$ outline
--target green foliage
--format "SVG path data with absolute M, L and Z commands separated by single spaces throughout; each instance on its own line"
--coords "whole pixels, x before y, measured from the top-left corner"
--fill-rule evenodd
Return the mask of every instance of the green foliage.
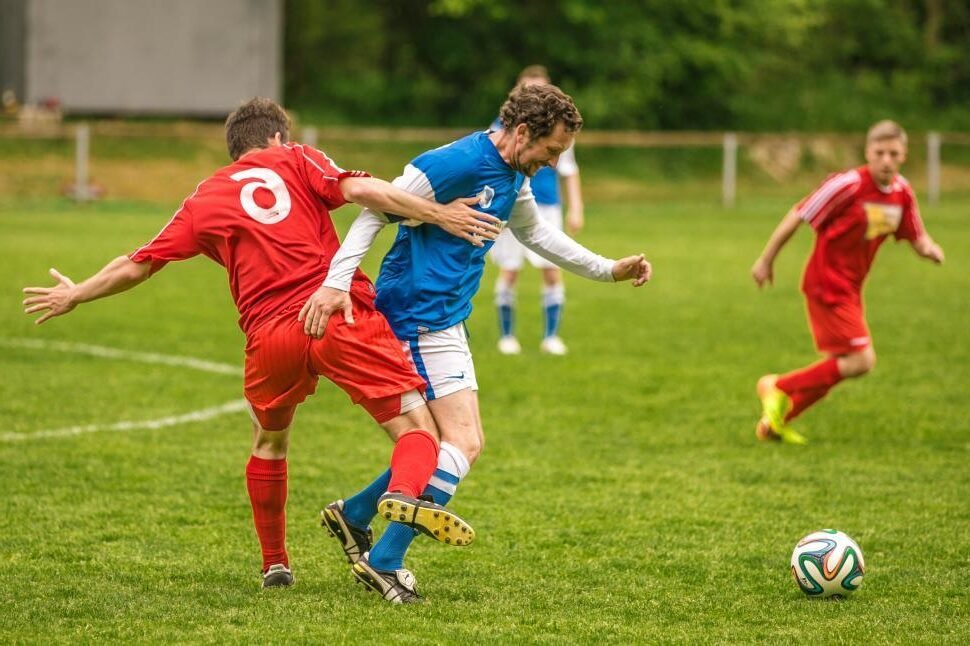
M 970 129 L 970 9 L 965 3 L 904 0 L 743 0 L 708 2 L 641 0 L 634 2 L 474 0 L 364 0 L 321 3 L 311 0 L 292 0 L 287 3 L 286 84 L 288 102 L 315 121 L 394 124 L 461 125 L 490 122 L 520 69 L 530 63 L 546 64 L 556 82 L 575 97 L 590 127 L 664 129 L 864 129 L 875 119 L 892 115 L 914 129 Z
M 758 445 L 752 435 L 758 405 L 752 392 L 757 376 L 814 360 L 796 282 L 811 240 L 803 229 L 778 260 L 775 288 L 759 294 L 746 273 L 767 236 L 797 194 L 778 199 L 744 199 L 732 213 L 716 208 L 714 195 L 670 200 L 591 200 L 583 242 L 609 256 L 645 249 L 655 266 L 655 281 L 640 290 L 568 278 L 569 300 L 563 331 L 572 353 L 563 359 L 539 356 L 539 278 L 530 270 L 521 277 L 519 322 L 525 353 L 499 358 L 489 286 L 496 272 L 490 265 L 470 323 L 488 443 L 453 504 L 475 523 L 480 539 L 469 549 L 450 549 L 419 539 L 408 560 L 430 602 L 422 607 L 392 609 L 355 587 L 339 550 L 317 524 L 320 506 L 361 486 L 386 463 L 390 443 L 334 386 L 324 382 L 297 414 L 289 463 L 288 539 L 298 584 L 292 590 L 258 592 L 259 558 L 242 475 L 251 440 L 245 413 L 168 428 L 0 443 L 5 479 L 0 505 L 0 594 L 4 640 L 13 643 L 670 643 L 966 643 L 970 640 L 968 480 L 970 346 L 965 342 L 969 277 L 959 261 L 970 253 L 966 198 L 923 210 L 928 226 L 951 258 L 942 268 L 920 262 L 901 244 L 880 251 L 866 300 L 881 363 L 870 377 L 841 385 L 798 423 L 813 442 L 805 447 Z M 46 268 L 53 265 L 77 279 L 154 235 L 173 206 L 7 202 L 0 203 L 1 336 L 88 343 L 241 364 L 243 342 L 221 268 L 203 259 L 174 264 L 132 292 L 89 304 L 38 329 L 19 310 L 19 287 L 48 281 Z M 241 397 L 238 377 L 4 346 L 0 351 L 0 434 L 181 414 Z M 844 530 L 859 542 L 869 566 L 862 588 L 845 603 L 808 601 L 789 577 L 788 556 L 800 536 L 825 526 Z M 605 194 L 607 156 L 600 151 L 583 165 L 589 194 Z M 343 208 L 335 218 L 345 226 L 356 211 Z M 367 257 L 366 270 L 374 272 L 380 253 Z

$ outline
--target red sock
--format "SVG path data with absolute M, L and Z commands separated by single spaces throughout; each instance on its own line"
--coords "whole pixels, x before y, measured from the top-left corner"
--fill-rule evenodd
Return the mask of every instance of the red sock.
M 247 486 L 253 512 L 254 522 L 262 552 L 264 573 L 269 566 L 280 563 L 289 566 L 285 545 L 285 509 L 287 494 L 287 459 L 269 460 L 251 456 L 246 468 Z
M 414 429 L 403 434 L 398 439 L 391 456 L 391 477 L 388 487 L 388 491 L 402 493 L 409 496 L 416 497 L 423 491 L 437 466 L 439 447 L 437 441 L 429 432 L 419 429 Z
M 820 361 L 805 368 L 782 375 L 776 382 L 776 387 L 790 396 L 792 400 L 792 408 L 786 417 L 786 421 L 793 419 L 813 404 L 825 396 L 832 387 L 843 379 L 838 367 L 837 359 L 833 357 Z
M 843 379 L 838 368 L 837 359 L 833 357 L 820 361 L 805 368 L 787 373 L 778 378 L 776 387 L 792 397 L 796 391 L 816 389 L 821 387 L 830 388 Z
M 786 416 L 784 421 L 787 423 L 799 415 L 806 409 L 824 397 L 829 391 L 831 387 L 820 387 L 820 388 L 800 390 L 789 396 L 792 398 L 792 408 Z

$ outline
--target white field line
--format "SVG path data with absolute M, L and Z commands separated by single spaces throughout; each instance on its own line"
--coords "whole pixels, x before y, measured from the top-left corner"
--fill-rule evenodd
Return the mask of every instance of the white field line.
M 124 421 L 106 425 L 96 424 L 25 433 L 11 432 L 0 433 L 0 441 L 7 442 L 13 442 L 40 439 L 71 437 L 89 433 L 102 432 L 121 432 L 146 429 L 158 429 L 191 422 L 204 421 L 223 415 L 242 411 L 248 409 L 248 404 L 244 398 L 228 402 L 219 406 L 211 407 L 179 415 L 141 421 Z
M 17 338 L 0 338 L 0 347 L 10 347 L 84 354 L 101 358 L 169 365 L 189 368 L 211 373 L 239 376 L 243 374 L 242 368 L 234 365 L 207 361 L 190 357 L 128 351 L 101 346 L 67 342 Z M 223 415 L 247 410 L 248 405 L 245 399 L 238 399 L 223 404 L 178 415 L 143 421 L 125 421 L 109 424 L 95 424 L 24 433 L 14 432 L 0 433 L 0 441 L 8 443 L 38 439 L 73 437 L 83 434 L 99 432 L 123 432 L 135 430 L 163 428 L 191 422 L 204 421 Z
M 0 346 L 41 350 L 50 350 L 78 354 L 85 354 L 101 358 L 170 365 L 189 368 L 212 373 L 240 376 L 244 373 L 241 367 L 229 364 L 208 361 L 190 357 L 152 353 L 136 352 L 101 346 L 78 343 L 68 342 L 18 338 L 0 338 Z

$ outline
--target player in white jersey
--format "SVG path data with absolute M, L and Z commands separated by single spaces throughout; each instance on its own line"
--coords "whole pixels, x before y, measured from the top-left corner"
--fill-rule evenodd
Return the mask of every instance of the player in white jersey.
M 541 270 L 543 285 L 541 296 L 543 316 L 543 335 L 539 351 L 549 354 L 564 355 L 568 350 L 559 333 L 565 299 L 565 288 L 559 267 L 519 243 L 509 231 L 503 231 L 491 249 L 490 256 L 500 270 L 494 291 L 500 330 L 498 349 L 501 354 L 520 354 L 521 346 L 515 334 L 516 310 L 516 286 L 519 274 L 526 260 L 534 267 Z M 560 157 L 555 167 L 543 167 L 530 180 L 540 216 L 550 225 L 563 230 L 563 203 L 560 191 L 560 177 L 566 190 L 568 209 L 566 219 L 566 229 L 571 236 L 583 229 L 584 213 L 578 166 L 576 162 L 574 146 L 570 146 Z M 545 66 L 531 65 L 521 71 L 516 85 L 547 84 L 551 81 Z M 497 119 L 492 129 L 501 129 L 501 121 Z
M 424 493 L 440 505 L 449 500 L 481 452 L 484 440 L 474 368 L 463 323 L 471 313 L 471 299 L 478 290 L 490 241 L 481 248 L 449 241 L 439 227 L 405 221 L 385 259 L 377 283 L 377 304 L 427 384 L 426 396 L 441 435 L 438 465 Z M 651 267 L 641 253 L 613 261 L 592 252 L 540 219 L 528 180 L 542 167 L 553 165 L 571 144 L 583 122 L 571 98 L 551 84 L 516 87 L 501 109 L 502 130 L 476 133 L 417 157 L 394 183 L 402 189 L 440 201 L 451 201 L 451 196 L 478 197 L 478 210 L 504 221 L 519 241 L 549 260 L 587 278 L 607 282 L 631 280 L 639 287 L 650 279 Z M 307 334 L 317 335 L 331 314 L 350 316 L 347 288 L 357 266 L 382 228 L 396 218 L 365 209 L 353 224 L 333 261 L 327 278 L 304 308 Z M 385 599 L 398 603 L 418 600 L 413 574 L 404 569 L 403 559 L 415 533 L 409 528 L 393 522 L 373 547 L 353 564 L 354 576 Z M 326 506 L 325 521 L 342 540 L 359 536 L 373 515 L 378 491 L 386 487 L 386 472 L 360 493 Z

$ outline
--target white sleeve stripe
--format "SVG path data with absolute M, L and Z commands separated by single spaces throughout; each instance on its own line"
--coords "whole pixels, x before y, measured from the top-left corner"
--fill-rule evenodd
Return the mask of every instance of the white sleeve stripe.
M 851 184 L 844 187 L 823 204 L 820 208 L 818 214 L 816 214 L 811 223 L 817 226 L 821 225 L 836 209 L 842 206 L 845 202 L 853 193 L 856 184 Z
M 331 176 L 318 164 L 307 155 L 303 144 L 299 144 L 299 147 L 304 158 L 320 171 L 320 173 L 327 179 L 336 181 L 340 177 Z M 321 151 L 319 151 L 338 172 L 344 172 L 338 168 L 326 154 Z
M 854 171 L 853 172 L 842 174 L 828 180 L 810 199 L 801 209 L 800 216 L 804 221 L 809 222 L 814 219 L 823 208 L 832 201 L 835 196 L 844 189 L 849 186 L 853 186 L 859 179 L 858 173 Z
M 204 180 L 198 184 L 192 194 L 191 194 L 183 200 L 180 206 L 169 220 L 150 241 L 140 247 L 129 255 L 133 256 L 137 254 L 147 247 L 154 243 L 173 222 L 184 209 L 187 202 L 193 198 L 198 192 L 202 185 L 207 180 Z

